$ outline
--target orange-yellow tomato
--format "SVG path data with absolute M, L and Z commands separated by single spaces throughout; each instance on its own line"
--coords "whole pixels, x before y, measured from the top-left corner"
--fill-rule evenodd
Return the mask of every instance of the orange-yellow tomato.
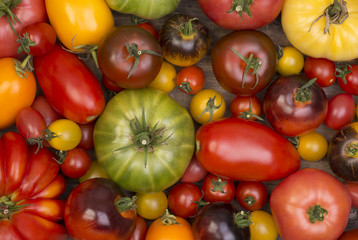
M 36 96 L 36 81 L 33 73 L 29 71 L 26 71 L 21 74 L 16 72 L 15 65 L 15 61 L 18 61 L 14 58 L 2 58 L 0 61 L 0 117 L 0 129 L 7 128 L 15 123 L 16 117 L 19 111 L 26 107 L 30 107 Z

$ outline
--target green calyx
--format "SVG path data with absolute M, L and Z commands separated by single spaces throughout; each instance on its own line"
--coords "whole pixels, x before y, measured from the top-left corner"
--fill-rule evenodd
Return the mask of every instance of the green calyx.
M 18 60 L 14 60 L 14 67 L 17 75 L 22 78 L 27 78 L 27 71 L 33 71 L 33 68 L 31 64 L 30 65 L 30 60 L 32 56 L 31 55 L 27 55 L 27 57 L 21 62 Z
M 131 198 L 129 197 L 122 197 L 118 199 L 115 203 L 115 205 L 119 212 L 124 212 L 128 210 L 134 210 L 136 209 L 136 205 L 135 202 L 137 199 L 136 195 Z
M 3 196 L 1 197 L 0 198 L 0 220 L 9 219 L 11 218 L 12 214 L 18 211 L 22 208 L 29 205 L 17 205 L 17 202 L 12 201 L 9 196 Z
M 179 27 L 181 33 L 185 36 L 191 36 L 196 33 L 196 30 L 194 29 L 192 25 L 192 21 L 199 19 L 197 18 L 192 18 L 190 19 Z
M 311 100 L 312 98 L 311 92 L 310 90 L 310 86 L 312 86 L 315 82 L 318 79 L 314 78 L 310 80 L 309 81 L 299 88 L 298 88 L 294 98 L 296 102 L 299 102 L 304 103 Z
M 341 78 L 342 78 L 344 84 L 347 84 L 346 76 L 350 73 L 352 72 L 352 66 L 347 64 L 348 63 L 343 62 L 341 67 L 337 66 L 335 69 L 335 76 Z
M 328 214 L 328 211 L 320 206 L 321 205 L 315 205 L 311 207 L 307 212 L 308 215 L 311 223 L 315 223 L 317 221 L 322 221 L 324 220 L 324 216 Z
M 168 225 L 180 224 L 177 222 L 177 218 L 174 215 L 170 214 L 168 209 L 166 209 L 165 213 L 161 216 L 161 220 L 162 224 L 167 226 Z
M 244 200 L 244 202 L 248 204 L 250 206 L 252 206 L 256 202 L 254 197 L 251 195 L 247 196 L 246 196 Z
M 221 100 L 220 104 L 216 106 L 215 104 L 216 94 L 215 94 L 213 98 L 210 97 L 206 104 L 206 106 L 202 113 L 200 114 L 199 119 L 204 113 L 209 112 L 210 116 L 208 120 L 208 122 L 210 122 L 212 118 L 215 111 L 221 107 L 223 101 L 222 97 Z
M 192 90 L 192 89 L 189 82 L 182 82 L 179 86 L 179 88 L 183 90 L 185 93 L 189 94 Z
M 21 23 L 20 19 L 12 12 L 13 9 L 23 1 L 21 0 L 0 0 L 0 17 L 6 16 L 9 23 L 11 29 L 17 37 L 18 35 L 13 25 L 17 24 L 18 23 L 22 24 Z
M 211 182 L 212 186 L 210 190 L 213 192 L 217 192 L 218 191 L 225 194 L 226 193 L 223 188 L 227 185 L 228 182 L 224 180 L 222 180 L 219 176 L 216 181 L 214 178 Z
M 345 147 L 344 152 L 347 157 L 356 157 L 358 153 L 358 143 L 356 142 L 354 142 L 349 144 Z
M 246 111 L 242 112 L 239 116 L 240 118 L 247 119 L 254 118 L 258 120 L 265 121 L 262 118 L 252 112 L 252 106 L 253 108 L 252 99 L 250 99 L 250 106 L 248 111 Z
M 253 2 L 253 0 L 233 0 L 233 3 L 231 9 L 226 13 L 237 12 L 240 16 L 242 20 L 243 18 L 243 12 L 245 12 L 250 18 L 252 17 L 250 9 L 250 7 Z
M 251 215 L 249 211 L 241 211 L 234 215 L 234 221 L 237 227 L 241 228 L 245 228 L 248 227 L 253 224 L 251 221 Z
M 18 54 L 22 53 L 23 51 L 27 53 L 27 55 L 30 51 L 30 47 L 36 46 L 36 43 L 29 38 L 29 34 L 27 32 L 22 36 L 21 36 L 17 39 L 17 43 L 21 45 L 20 46 L 17 51 Z

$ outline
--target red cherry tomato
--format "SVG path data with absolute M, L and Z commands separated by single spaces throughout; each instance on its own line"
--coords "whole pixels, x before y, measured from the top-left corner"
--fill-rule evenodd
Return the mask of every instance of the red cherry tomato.
M 177 75 L 176 80 L 176 84 L 182 92 L 184 92 L 188 94 L 194 94 L 198 92 L 204 87 L 205 81 L 205 74 L 203 70 L 198 66 L 194 65 L 186 67 L 185 67 L 180 70 Z
M 80 148 L 77 147 L 68 151 L 63 163 L 61 165 L 61 170 L 64 175 L 71 178 L 79 178 L 85 175 L 86 173 L 89 169 L 91 165 L 91 159 L 88 153 L 84 150 Z
M 336 71 L 336 76 L 338 76 L 337 80 L 340 87 L 343 91 L 352 95 L 358 95 L 358 65 L 347 65 L 342 68 L 337 68 Z
M 256 120 L 258 119 L 263 120 L 259 117 L 262 113 L 262 105 L 260 100 L 257 96 L 253 95 L 254 96 L 237 96 L 231 101 L 230 106 L 230 111 L 233 116 L 240 117 L 251 120 Z
M 258 210 L 262 208 L 265 204 L 267 202 L 268 196 L 268 192 L 265 185 L 261 182 L 260 182 L 243 181 L 238 184 L 236 188 L 236 199 L 240 205 L 242 207 L 247 210 L 252 211 Z
M 235 197 L 235 186 L 232 180 L 222 178 L 212 174 L 208 174 L 205 178 L 202 185 L 203 197 L 204 200 L 211 203 L 214 202 L 226 202 L 230 203 Z
M 308 79 L 310 79 L 317 78 L 316 82 L 319 86 L 323 87 L 327 87 L 332 85 L 336 80 L 335 71 L 335 65 L 333 61 L 323 58 L 318 58 L 308 57 L 305 59 L 304 66 L 304 72 Z
M 46 123 L 47 128 L 52 122 L 61 118 L 63 117 L 49 104 L 49 103 L 44 95 L 40 95 L 36 97 L 31 106 L 32 107 L 38 111 L 43 117 Z
M 184 173 L 182 177 L 181 176 L 181 181 L 184 182 L 194 183 L 199 181 L 203 179 L 207 174 L 208 173 L 206 169 L 199 163 L 195 155 L 194 155 L 191 160 Z
M 81 140 L 77 147 L 79 147 L 85 150 L 89 150 L 93 148 L 94 147 L 93 136 L 95 122 L 90 122 L 92 123 L 84 124 L 78 124 L 81 130 Z

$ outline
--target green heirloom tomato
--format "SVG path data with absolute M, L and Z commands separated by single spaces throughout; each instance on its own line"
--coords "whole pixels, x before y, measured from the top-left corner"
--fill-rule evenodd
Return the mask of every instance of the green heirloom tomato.
M 193 155 L 195 146 L 195 131 L 193 121 L 187 110 L 167 94 L 153 88 L 143 88 L 141 89 L 126 89 L 120 92 L 109 101 L 103 113 L 96 122 L 94 130 L 94 146 L 98 161 L 108 176 L 122 187 L 130 191 L 144 193 L 162 191 L 177 182 L 183 174 Z

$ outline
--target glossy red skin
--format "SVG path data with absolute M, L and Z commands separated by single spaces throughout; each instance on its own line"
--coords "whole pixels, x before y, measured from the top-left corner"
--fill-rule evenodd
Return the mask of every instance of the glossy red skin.
M 145 240 L 146 235 L 148 228 L 147 222 L 144 219 L 144 218 L 138 215 L 137 214 L 136 226 L 134 231 L 132 235 L 129 239 L 130 240 Z
M 236 30 L 247 29 L 256 29 L 264 26 L 274 21 L 279 14 L 282 8 L 284 0 L 258 0 L 254 1 L 250 7 L 252 18 L 243 11 L 243 20 L 238 13 L 234 11 L 230 13 L 226 13 L 232 8 L 233 0 L 198 0 L 199 5 L 204 13 L 208 17 L 215 23 L 219 26 L 226 29 Z M 271 11 L 267 11 L 268 8 Z
M 199 66 L 193 65 L 191 66 L 185 67 L 180 70 L 177 75 L 176 80 L 176 84 L 182 92 L 190 94 L 194 94 L 202 90 L 205 84 L 205 74 L 203 70 Z M 188 92 L 181 88 L 182 83 L 185 83 L 188 82 L 192 91 Z
M 275 46 L 270 37 L 264 33 L 256 30 L 243 30 L 229 33 L 218 40 L 214 45 L 211 52 L 212 68 L 215 76 L 220 85 L 227 91 L 237 95 L 246 96 L 254 95 L 264 89 L 274 77 L 276 70 L 276 63 L 277 59 Z M 252 54 L 254 58 L 258 58 L 261 62 L 261 66 L 257 73 L 259 78 L 257 85 L 256 84 L 256 75 L 252 73 L 252 69 L 250 69 L 244 79 L 243 78 L 244 72 L 247 65 L 243 60 L 233 52 L 230 47 L 248 59 L 250 54 Z M 242 87 L 243 80 L 244 82 Z
M 251 211 L 255 211 L 261 209 L 266 203 L 268 199 L 268 192 L 266 186 L 261 182 L 257 182 L 243 181 L 238 184 L 236 188 L 236 199 L 240 206 L 247 210 Z M 254 203 L 250 205 L 249 203 L 245 202 L 246 197 L 253 197 L 255 202 Z
M 347 68 L 352 70 L 352 72 L 346 75 L 346 80 L 347 82 L 346 85 L 341 77 L 336 78 L 341 89 L 345 92 L 352 95 L 358 95 L 358 65 L 351 65 L 350 64 L 351 68 L 349 67 Z
M 348 221 L 351 208 L 351 199 L 349 193 L 342 183 L 330 174 L 320 169 L 307 168 L 300 170 L 284 179 L 271 193 L 270 201 L 271 211 L 280 235 L 283 239 L 298 240 L 315 240 L 320 239 L 335 240 L 342 234 Z M 314 224 L 310 222 L 307 212 L 313 205 L 319 205 L 328 211 L 323 221 L 316 221 Z
M 328 102 L 328 108 L 324 121 L 325 125 L 332 129 L 337 130 L 341 129 L 344 126 L 352 122 L 355 116 L 356 109 L 356 105 L 352 95 L 351 95 L 347 93 L 343 93 L 333 96 Z
M 69 150 L 64 161 L 60 166 L 62 173 L 66 176 L 72 178 L 79 178 L 85 175 L 86 173 L 89 169 L 91 164 L 91 160 L 90 156 L 84 149 L 77 147 L 76 148 Z
M 237 117 L 241 116 L 243 112 L 249 112 L 249 111 L 253 114 L 260 117 L 262 113 L 262 104 L 259 98 L 255 95 L 251 96 L 237 96 L 233 98 L 230 104 L 230 111 L 232 115 Z M 256 121 L 258 119 L 254 117 L 251 117 L 248 119 Z
M 178 183 L 169 191 L 168 196 L 168 204 L 169 208 L 174 215 L 184 218 L 194 217 L 198 210 L 198 206 L 197 202 L 201 199 L 202 195 L 201 189 L 193 183 Z
M 118 26 L 106 35 L 100 44 L 97 51 L 98 59 L 98 63 L 102 73 L 118 86 L 123 88 L 134 89 L 142 88 L 147 86 L 152 82 L 159 72 L 162 64 L 163 58 L 152 54 L 145 53 L 139 56 L 139 64 L 129 77 L 128 76 L 135 62 L 135 58 L 131 57 L 126 60 L 129 53 L 126 48 L 126 44 L 132 45 L 133 43 L 137 44 L 137 50 L 150 50 L 159 54 L 161 54 L 161 48 L 158 42 L 148 31 L 136 26 Z
M 87 151 L 88 150 L 93 149 L 94 145 L 93 139 L 93 135 L 94 129 L 95 121 L 94 121 L 87 124 L 79 124 L 79 126 L 81 130 L 81 140 L 77 147 L 79 147 Z
M 357 209 L 358 209 L 358 183 L 354 182 L 344 182 L 345 187 L 346 187 L 349 192 L 351 196 L 352 203 L 352 207 L 353 207 Z
M 39 22 L 46 22 L 48 19 L 45 7 L 45 2 L 42 0 L 22 0 L 22 2 L 18 5 L 16 7 L 12 12 L 19 18 L 22 23 L 21 24 L 17 22 L 13 25 L 16 31 L 19 35 L 24 27 L 32 23 Z M 17 42 L 16 43 L 17 37 L 11 29 L 6 16 L 2 16 L 0 19 L 0 58 L 9 57 L 19 57 L 17 50 L 19 46 Z
M 312 99 L 304 103 L 299 103 L 294 100 L 294 95 L 298 88 L 302 87 L 309 80 L 300 75 L 290 75 L 292 76 L 281 77 L 272 83 L 266 90 L 263 101 L 263 110 L 269 123 L 280 134 L 290 137 L 299 136 L 314 130 L 322 124 L 326 115 L 328 107 L 328 102 L 324 91 L 315 82 L 310 88 Z
M 135 229 L 136 221 L 136 216 L 135 211 L 131 210 L 121 213 L 115 208 L 115 202 L 117 199 L 125 196 L 120 188 L 112 180 L 101 178 L 94 178 L 81 183 L 72 191 L 67 199 L 65 206 L 65 211 L 64 216 L 66 228 L 73 238 L 81 240 L 104 239 L 110 240 L 121 239 L 125 239 L 129 238 Z M 88 212 L 91 212 L 91 217 L 88 216 Z
M 36 97 L 31 106 L 32 107 L 38 111 L 43 117 L 46 123 L 47 128 L 53 121 L 63 118 L 57 111 L 53 109 L 53 108 L 49 103 L 44 95 L 41 94 Z
M 358 229 L 350 229 L 352 230 L 348 230 L 343 233 L 338 240 L 354 240 L 358 239 Z
M 27 32 L 31 41 L 35 42 L 35 46 L 31 46 L 29 54 L 33 56 L 38 56 L 46 53 L 52 49 L 55 45 L 57 36 L 55 31 L 53 27 L 52 26 L 45 22 L 39 22 L 31 24 L 30 24 L 25 27 L 22 31 L 20 35 L 22 37 Z
M 154 25 L 149 22 L 142 22 L 144 23 L 137 24 L 137 26 L 147 31 L 152 34 L 155 39 L 156 37 L 157 41 L 159 37 L 159 32 L 154 26 Z
M 28 107 L 23 109 L 17 114 L 16 121 L 16 125 L 17 129 L 21 135 L 25 138 L 42 138 L 42 132 L 47 128 L 46 123 L 44 119 L 40 113 L 35 109 L 31 107 Z
M 297 151 L 293 145 L 285 138 L 267 126 L 260 123 L 235 117 L 225 118 L 203 125 L 197 130 L 196 135 L 197 146 L 196 155 L 197 159 L 208 172 L 234 180 L 245 181 L 269 181 L 282 179 L 300 168 L 300 159 Z
M 184 182 L 193 183 L 197 182 L 201 180 L 206 176 L 208 172 L 206 170 L 198 161 L 195 155 L 193 155 L 193 156 L 182 177 L 181 176 L 181 181 Z
M 54 109 L 66 118 L 82 124 L 88 123 L 95 120 L 103 111 L 105 106 L 105 100 L 101 85 L 96 77 L 91 71 L 87 65 L 74 54 L 65 50 L 57 43 L 51 51 L 44 55 L 34 57 L 33 62 L 35 70 L 35 74 L 38 82 L 44 94 L 48 101 Z M 51 82 L 47 80 L 51 78 Z
M 214 187 L 214 183 L 212 182 L 216 182 L 219 181 L 219 177 L 212 174 L 208 174 L 205 178 L 204 180 L 201 188 L 203 192 L 203 199 L 207 202 L 225 202 L 230 203 L 235 197 L 235 186 L 232 180 L 220 178 L 222 182 L 226 182 L 222 189 L 223 192 L 220 192 L 220 190 L 215 190 Z
M 335 64 L 333 61 L 323 58 L 317 58 L 309 57 L 309 56 L 305 59 L 304 64 L 304 72 L 308 79 L 310 79 L 317 78 L 316 82 L 319 86 L 323 87 L 327 87 L 332 85 L 336 80 L 335 71 Z

